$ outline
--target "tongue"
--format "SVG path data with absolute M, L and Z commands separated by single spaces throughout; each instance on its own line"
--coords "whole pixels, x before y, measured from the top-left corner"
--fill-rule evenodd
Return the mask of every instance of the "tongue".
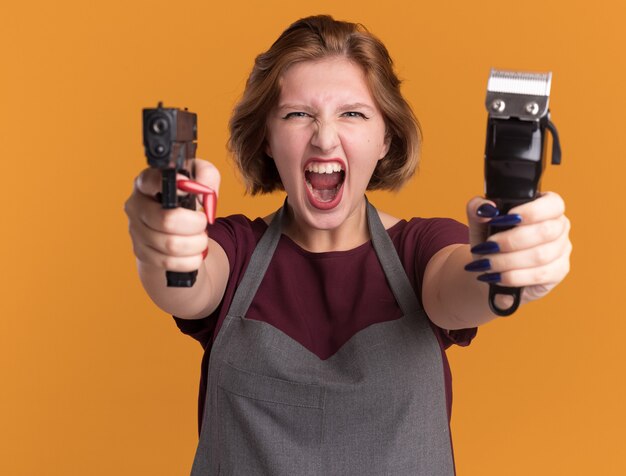
M 307 178 L 313 188 L 317 190 L 334 190 L 340 184 L 341 178 L 341 172 L 334 172 L 329 174 L 325 173 L 312 173 L 307 173 Z

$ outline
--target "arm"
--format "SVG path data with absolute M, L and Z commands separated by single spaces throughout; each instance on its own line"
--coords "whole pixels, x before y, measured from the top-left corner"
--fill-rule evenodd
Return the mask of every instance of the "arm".
M 160 172 L 154 169 L 146 169 L 137 177 L 133 192 L 125 204 L 125 211 L 128 217 L 130 233 L 140 278 L 145 290 L 158 307 L 167 313 L 188 319 L 204 318 L 217 308 L 224 294 L 229 272 L 229 264 L 224 250 L 214 241 L 209 239 L 206 233 L 206 218 L 202 212 L 180 208 L 164 210 L 154 197 L 160 190 Z M 165 279 L 165 270 L 178 271 L 190 271 L 198 269 L 197 281 L 192 288 L 177 288 L 167 287 Z M 210 163 L 197 160 L 196 165 L 196 179 L 217 191 L 219 186 L 219 172 Z M 208 253 L 204 259 L 203 254 L 208 247 Z
M 569 258 L 572 248 L 569 238 L 570 222 L 564 214 L 563 200 L 556 194 L 548 192 L 536 200 L 512 209 L 510 214 L 518 214 L 522 222 L 515 228 L 489 236 L 488 241 L 497 245 L 499 251 L 486 254 L 472 254 L 471 248 L 485 241 L 486 225 L 490 219 L 478 217 L 476 210 L 482 205 L 490 202 L 478 197 L 469 201 L 467 209 L 470 231 L 470 245 L 452 245 L 442 249 L 431 258 L 425 272 L 422 296 L 425 309 L 433 322 L 444 329 L 454 329 L 474 327 L 496 318 L 489 308 L 487 299 L 488 285 L 476 278 L 487 274 L 503 286 L 523 287 L 522 303 L 541 298 L 562 281 L 569 271 Z M 475 260 L 485 260 L 489 268 L 480 273 L 465 270 L 465 265 Z M 501 307 L 507 307 L 508 303 L 503 302 Z M 503 296 L 499 299 L 511 299 Z

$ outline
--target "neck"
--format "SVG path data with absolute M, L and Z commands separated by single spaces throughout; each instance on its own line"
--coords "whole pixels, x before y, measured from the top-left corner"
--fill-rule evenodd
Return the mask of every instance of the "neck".
M 364 197 L 360 204 L 355 208 L 341 225 L 332 229 L 320 229 L 312 227 L 303 220 L 295 215 L 292 208 L 288 206 L 282 232 L 304 249 L 311 252 L 345 251 L 356 248 L 370 239 L 366 213 L 366 202 Z

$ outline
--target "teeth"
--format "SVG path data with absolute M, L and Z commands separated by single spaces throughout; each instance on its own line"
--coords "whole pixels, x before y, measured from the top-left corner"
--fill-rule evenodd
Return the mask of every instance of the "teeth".
M 340 172 L 343 170 L 341 164 L 337 162 L 330 162 L 324 163 L 312 162 L 306 167 L 306 171 L 317 173 L 323 173 L 330 174 L 334 172 Z

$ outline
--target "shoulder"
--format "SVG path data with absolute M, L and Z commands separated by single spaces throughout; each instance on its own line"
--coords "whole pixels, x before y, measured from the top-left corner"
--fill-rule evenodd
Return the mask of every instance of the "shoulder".
M 441 242 L 443 246 L 455 243 L 468 243 L 469 235 L 467 226 L 451 218 L 427 218 L 415 217 L 408 220 L 399 220 L 396 225 L 388 229 L 389 234 L 394 241 L 405 242 L 405 241 L 416 242 L 428 241 L 434 244 Z
M 424 218 L 419 216 L 407 219 L 401 219 L 382 211 L 377 211 L 383 225 L 392 240 L 397 251 L 405 257 L 418 255 L 427 262 L 430 257 L 441 249 L 452 244 L 465 244 L 469 242 L 469 232 L 467 226 L 451 218 L 435 217 Z
M 376 210 L 384 227 L 392 237 L 405 237 L 409 236 L 416 237 L 416 235 L 439 235 L 443 234 L 448 235 L 459 235 L 463 236 L 467 235 L 467 226 L 453 219 L 438 217 L 431 218 L 415 217 L 407 219 L 401 219 L 380 210 Z
M 253 220 L 242 214 L 238 214 L 225 217 L 221 217 L 216 220 L 214 224 L 207 227 L 208 236 L 223 248 L 230 261 L 239 252 L 248 249 L 253 249 L 267 227 L 262 218 L 257 218 Z
M 420 287 L 427 266 L 432 257 L 440 250 L 454 244 L 465 244 L 469 242 L 469 234 L 467 226 L 455 220 L 448 218 L 422 218 L 417 217 L 407 220 L 401 220 L 394 226 L 388 230 L 390 237 L 407 272 Z
M 382 223 L 385 229 L 388 230 L 395 226 L 397 224 L 402 220 L 385 212 L 378 210 L 377 211 L 377 212 Z
M 213 233 L 221 233 L 226 232 L 234 235 L 261 234 L 267 226 L 263 218 L 257 218 L 253 220 L 242 214 L 229 215 L 231 216 L 217 218 L 214 224 L 207 226 L 207 231 L 210 235 Z

